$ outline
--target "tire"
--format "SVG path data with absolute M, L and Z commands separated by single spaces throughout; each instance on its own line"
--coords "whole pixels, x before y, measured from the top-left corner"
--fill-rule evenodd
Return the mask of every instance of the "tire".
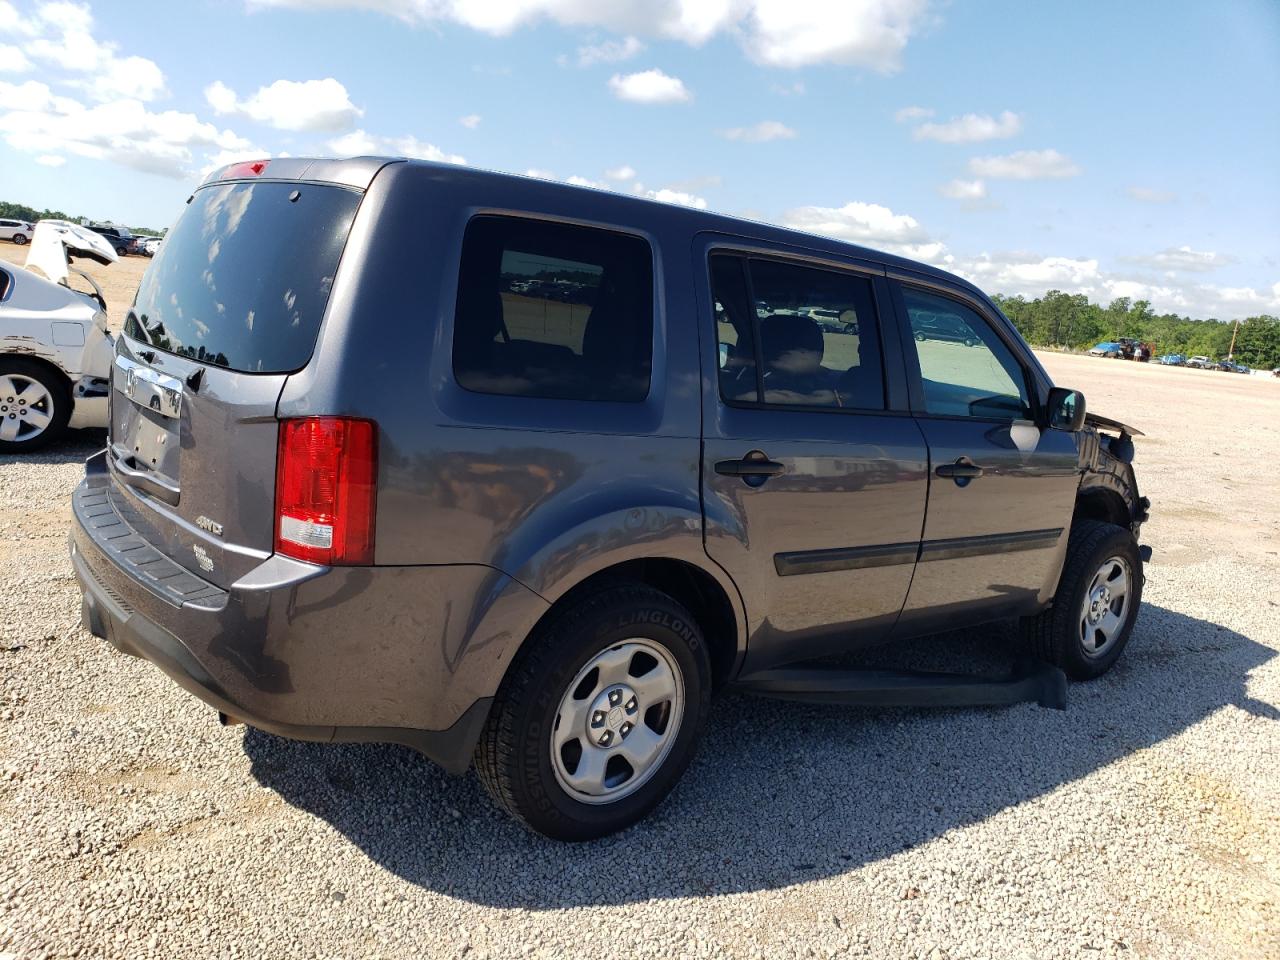
M 121 257 L 126 257 L 128 254 L 128 249 L 125 247 L 117 247 L 116 250 L 117 254 Z
M 918 342 L 922 342 L 926 339 L 924 334 L 920 332 L 916 332 L 914 335 L 914 339 Z
M 476 766 L 481 780 L 497 804 L 533 831 L 561 841 L 587 841 L 615 833 L 641 820 L 667 796 L 691 760 L 706 723 L 710 703 L 711 667 L 704 639 L 690 613 L 668 596 L 642 584 L 614 583 L 568 607 L 538 628 L 511 666 L 499 690 L 476 750 Z M 594 796 L 567 783 L 579 775 L 599 789 Z M 669 673 L 675 686 L 665 702 L 656 690 Z M 653 758 L 647 766 L 633 765 L 627 757 L 647 754 Z
M 971 348 L 977 345 L 977 340 L 973 338 L 967 338 L 963 341 L 965 346 Z
M 1024 618 L 1022 625 L 1024 636 L 1037 657 L 1061 668 L 1070 679 L 1081 681 L 1097 678 L 1109 670 L 1124 651 L 1140 608 L 1144 574 L 1137 543 L 1129 529 L 1094 520 L 1077 520 L 1072 528 L 1062 573 L 1052 606 L 1035 617 Z M 1117 603 L 1116 586 L 1121 574 L 1126 578 L 1123 602 Z M 1108 591 L 1099 597 L 1094 591 L 1103 586 Z
M 21 246 L 27 244 L 27 239 L 24 234 L 16 234 L 10 239 L 17 245 Z
M 36 450 L 57 439 L 64 431 L 71 412 L 71 400 L 66 382 L 43 365 L 21 357 L 0 356 L 0 453 L 14 454 Z

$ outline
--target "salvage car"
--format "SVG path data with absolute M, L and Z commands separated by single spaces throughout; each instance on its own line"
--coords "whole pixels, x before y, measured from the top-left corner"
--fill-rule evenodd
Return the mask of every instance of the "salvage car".
M 44 447 L 68 428 L 105 427 L 107 420 L 107 384 L 111 366 L 113 341 L 106 327 L 106 305 L 99 287 L 89 275 L 69 265 L 76 256 L 105 264 L 116 262 L 116 253 L 105 239 L 81 226 L 64 221 L 43 220 L 36 223 L 26 269 L 0 264 L 0 453 L 24 453 Z M 73 278 L 91 285 L 92 294 L 69 288 Z
M 866 703 L 1005 703 L 1027 696 L 1061 706 L 1067 682 L 1102 676 L 1124 651 L 1140 607 L 1147 553 L 1137 539 L 1149 510 L 1133 471 L 1135 428 L 1088 413 L 1081 393 L 1056 386 L 993 300 L 965 280 L 927 265 L 834 240 L 630 196 L 430 162 L 367 158 L 262 160 L 218 169 L 196 189 L 145 275 L 114 351 L 108 440 L 74 493 L 70 549 L 87 629 L 126 653 L 145 658 L 231 722 L 306 740 L 404 743 L 457 773 L 474 764 L 495 802 L 531 828 L 564 841 L 601 837 L 642 819 L 673 789 L 707 728 L 712 693 L 731 687 L 764 696 Z M 1037 665 L 1007 680 L 871 673 L 795 666 L 833 653 L 1001 619 L 1018 620 Z M 856 318 L 858 336 L 827 337 L 805 307 Z M 573 282 L 572 300 L 528 283 L 549 277 Z
M 1121 358 L 1124 349 L 1120 343 L 1111 341 L 1104 341 L 1096 345 L 1088 351 L 1091 356 L 1095 356 L 1107 358 Z

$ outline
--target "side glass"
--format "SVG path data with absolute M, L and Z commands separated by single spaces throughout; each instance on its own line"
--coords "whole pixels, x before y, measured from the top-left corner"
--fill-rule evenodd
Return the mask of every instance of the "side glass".
M 951 299 L 904 286 L 903 294 L 921 371 L 926 411 L 930 414 L 1008 420 L 1031 419 L 1032 411 L 1024 373 L 1013 354 L 982 317 L 970 308 Z

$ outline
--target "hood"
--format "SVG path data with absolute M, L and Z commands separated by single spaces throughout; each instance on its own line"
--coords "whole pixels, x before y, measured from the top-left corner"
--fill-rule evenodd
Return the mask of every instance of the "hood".
M 42 220 L 36 223 L 25 265 L 29 269 L 34 267 L 55 283 L 67 284 L 71 258 L 77 257 L 90 259 L 100 264 L 108 265 L 117 261 L 117 254 L 105 238 L 83 226 L 62 220 Z
M 1117 432 L 1123 436 L 1146 436 L 1142 431 L 1121 422 L 1092 413 L 1087 411 L 1084 423 L 1096 429 Z

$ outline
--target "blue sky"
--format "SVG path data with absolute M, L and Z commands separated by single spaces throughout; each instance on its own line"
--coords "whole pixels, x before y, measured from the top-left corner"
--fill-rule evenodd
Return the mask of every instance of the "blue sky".
M 0 0 L 0 198 L 155 227 L 170 222 L 203 172 L 231 159 L 276 155 L 379 153 L 417 156 L 570 180 L 813 230 L 946 266 L 994 292 L 1036 295 L 1055 287 L 1106 302 L 1117 296 L 1151 299 L 1156 309 L 1228 319 L 1280 309 L 1280 2 L 1269 0 L 1038 3 L 918 0 L 207 0 L 74 3 Z

